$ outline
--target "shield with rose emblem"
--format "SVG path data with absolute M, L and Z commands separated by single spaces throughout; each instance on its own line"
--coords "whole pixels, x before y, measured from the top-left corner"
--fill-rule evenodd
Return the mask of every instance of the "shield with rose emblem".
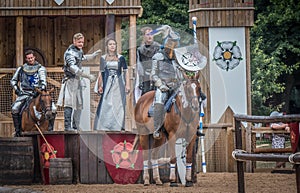
M 103 141 L 103 156 L 106 168 L 113 181 L 118 184 L 132 184 L 136 183 L 141 173 L 142 169 L 142 152 L 140 147 L 135 152 L 133 149 L 133 143 L 135 136 L 134 134 L 126 134 L 121 133 L 117 134 L 108 134 L 104 136 Z

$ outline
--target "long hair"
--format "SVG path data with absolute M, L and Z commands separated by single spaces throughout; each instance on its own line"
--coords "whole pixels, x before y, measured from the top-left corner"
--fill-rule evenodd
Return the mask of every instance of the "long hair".
M 106 48 L 106 53 L 108 53 L 108 45 L 109 41 L 114 41 L 116 45 L 115 54 L 116 56 L 117 54 L 117 43 L 115 39 L 113 38 L 108 38 L 106 41 L 105 46 L 106 46 L 105 50 Z

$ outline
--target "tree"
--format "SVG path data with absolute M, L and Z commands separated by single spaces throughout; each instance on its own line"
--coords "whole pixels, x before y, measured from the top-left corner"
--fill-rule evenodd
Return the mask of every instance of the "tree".
M 260 11 L 255 13 L 255 24 L 251 31 L 251 59 L 252 93 L 252 114 L 259 115 L 267 115 L 273 110 L 281 110 L 290 113 L 290 94 L 294 85 L 297 83 L 300 73 L 299 69 L 300 59 L 300 2 L 295 0 L 287 0 L 283 1 L 277 0 L 256 0 L 256 10 Z

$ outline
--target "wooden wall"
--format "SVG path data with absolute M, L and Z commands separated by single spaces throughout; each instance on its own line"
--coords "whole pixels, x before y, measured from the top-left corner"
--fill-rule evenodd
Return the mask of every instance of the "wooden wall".
M 0 67 L 5 68 L 7 68 L 12 67 L 13 63 L 13 59 L 15 55 L 15 46 L 17 39 L 16 41 L 15 34 L 15 18 L 9 17 L 5 18 L 1 18 L 0 16 L 0 54 L 1 52 L 0 59 Z
M 189 6 L 189 10 L 191 17 L 195 15 L 198 19 L 198 26 L 205 27 L 209 27 L 236 26 L 234 27 L 241 26 L 253 26 L 254 18 L 254 13 L 253 0 L 225 0 L 227 1 L 221 0 L 191 0 Z M 189 25 L 192 25 L 191 21 Z
M 116 0 L 110 5 L 104 0 L 86 0 L 82 1 L 76 0 L 65 0 L 61 5 L 57 5 L 54 0 L 18 0 L 1 0 L 0 5 L 0 16 L 48 16 L 71 15 L 104 15 L 109 13 L 119 15 L 124 15 L 133 14 L 138 15 L 141 11 L 141 0 Z
M 99 48 L 103 50 L 104 44 L 103 40 L 105 36 L 105 16 L 92 16 L 90 17 L 24 17 L 23 20 L 24 31 L 23 36 L 24 40 L 24 49 L 29 48 L 34 49 L 38 55 L 37 60 L 47 67 L 62 66 L 63 64 L 63 55 L 68 46 L 72 43 L 72 38 L 74 33 L 80 32 L 85 35 L 85 46 L 83 50 L 86 53 L 90 53 Z M 15 56 L 16 53 L 15 42 L 19 40 L 15 37 L 15 25 L 16 19 L 12 17 L 0 17 L 0 52 L 2 53 L 0 57 L 0 68 L 7 68 L 16 67 Z M 42 61 L 41 57 L 45 58 L 46 64 Z

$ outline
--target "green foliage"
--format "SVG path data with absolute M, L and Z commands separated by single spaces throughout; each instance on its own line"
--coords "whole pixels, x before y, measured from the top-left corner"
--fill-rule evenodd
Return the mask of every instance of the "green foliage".
M 138 19 L 137 24 L 155 24 L 159 25 L 166 24 L 171 26 L 175 28 L 184 29 L 188 29 L 188 24 L 189 16 L 188 11 L 189 1 L 187 0 L 160 0 L 156 1 L 150 0 L 142 0 L 143 13 L 142 17 Z
M 287 76 L 298 73 L 300 57 L 300 2 L 291 0 L 279 1 L 281 0 L 270 0 L 266 2 L 265 0 L 256 0 L 256 10 L 262 11 L 260 13 L 256 13 L 257 19 L 254 26 L 251 31 L 251 59 L 252 93 L 252 114 L 259 115 L 264 115 L 269 114 L 270 111 L 280 108 L 284 105 L 283 101 L 272 103 L 268 102 L 276 95 L 279 95 L 285 92 L 287 82 L 285 81 Z

